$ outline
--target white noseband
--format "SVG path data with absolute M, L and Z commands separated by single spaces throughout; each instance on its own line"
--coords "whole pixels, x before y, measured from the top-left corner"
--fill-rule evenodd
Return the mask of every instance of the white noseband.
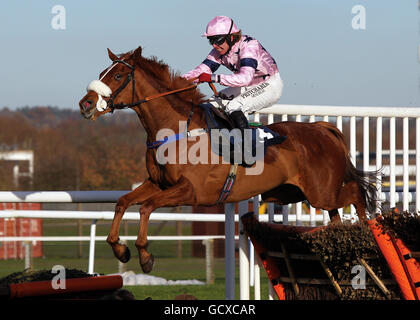
M 97 110 L 100 111 L 104 111 L 107 107 L 107 102 L 101 97 L 110 97 L 112 93 L 112 90 L 104 83 L 100 80 L 94 80 L 87 86 L 87 91 L 95 91 L 98 95 L 98 99 L 96 105 Z

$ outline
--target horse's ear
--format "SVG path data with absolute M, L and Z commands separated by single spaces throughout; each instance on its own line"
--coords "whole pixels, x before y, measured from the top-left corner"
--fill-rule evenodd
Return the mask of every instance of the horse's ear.
M 113 53 L 112 52 L 108 47 L 107 49 L 109 58 L 113 61 L 117 59 L 118 59 L 116 55 Z
M 133 53 L 134 62 L 135 61 L 139 61 L 140 56 L 141 57 L 142 52 L 142 48 L 140 45 Z

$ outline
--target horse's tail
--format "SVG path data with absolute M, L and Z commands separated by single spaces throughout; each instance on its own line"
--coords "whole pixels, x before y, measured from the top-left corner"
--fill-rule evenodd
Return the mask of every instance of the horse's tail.
M 377 184 L 378 180 L 378 175 L 380 174 L 380 170 L 374 171 L 365 171 L 357 169 L 353 164 L 348 156 L 346 169 L 345 176 L 345 182 L 355 181 L 358 185 L 365 203 L 366 209 L 370 214 L 374 214 L 378 206 Z
M 320 121 L 319 124 L 323 126 L 331 132 L 340 140 L 344 150 L 346 157 L 346 165 L 344 181 L 345 183 L 353 181 L 357 183 L 359 187 L 363 197 L 367 211 L 371 214 L 374 214 L 378 205 L 378 199 L 377 190 L 376 186 L 378 182 L 378 177 L 381 173 L 381 170 L 371 171 L 365 171 L 357 169 L 353 164 L 350 157 L 345 141 L 343 133 L 335 126 L 332 123 Z

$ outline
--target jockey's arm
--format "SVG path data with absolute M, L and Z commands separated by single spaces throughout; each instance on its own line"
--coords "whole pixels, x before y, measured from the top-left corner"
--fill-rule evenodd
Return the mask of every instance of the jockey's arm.
M 219 83 L 222 85 L 232 87 L 242 87 L 250 85 L 254 77 L 255 71 L 254 67 L 242 66 L 239 71 L 239 72 L 233 74 L 227 75 L 221 74 L 223 75 L 217 75 L 213 77 L 214 81 L 214 82 Z
M 192 70 L 182 76 L 182 77 L 187 79 L 188 80 L 196 78 L 201 74 L 203 73 L 207 73 L 211 74 L 213 73 L 219 68 L 220 64 L 216 59 L 213 52 L 210 52 L 210 53 L 202 63 Z

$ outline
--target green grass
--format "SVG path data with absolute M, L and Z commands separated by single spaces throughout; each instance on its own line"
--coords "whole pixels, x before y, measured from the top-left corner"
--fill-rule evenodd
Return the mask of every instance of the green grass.
M 182 241 L 182 258 L 177 258 L 177 243 L 173 241 L 150 241 L 149 250 L 155 257 L 155 266 L 150 275 L 164 278 L 168 280 L 190 280 L 195 279 L 206 283 L 206 273 L 205 258 L 198 258 L 192 257 L 192 241 Z M 201 300 L 225 300 L 225 258 L 215 258 L 214 272 L 215 278 L 215 283 L 210 285 L 158 285 L 126 286 L 125 289 L 131 291 L 137 299 L 142 300 L 148 298 L 155 300 L 171 300 L 181 294 L 190 294 Z M 82 242 L 80 255 L 79 242 L 44 242 L 43 249 L 44 258 L 33 258 L 33 270 L 51 270 L 54 265 L 61 265 L 69 269 L 75 269 L 87 271 L 88 267 L 89 242 Z M 94 271 L 100 274 L 110 274 L 118 272 L 118 261 L 113 255 L 111 248 L 107 243 L 98 241 L 95 247 L 95 260 Z M 78 232 L 74 220 L 50 220 L 44 219 L 43 236 L 75 236 Z M 0 278 L 15 272 L 24 271 L 24 260 L 0 260 Z M 142 273 L 138 260 L 138 254 L 133 241 L 129 241 L 128 245 L 131 252 L 131 259 L 125 266 L 125 271 L 132 271 L 137 274 Z M 266 273 L 261 268 L 261 297 L 267 300 L 268 285 Z M 168 223 L 160 230 L 159 235 L 176 235 L 175 224 Z M 97 223 L 97 236 L 107 235 L 111 223 Z M 129 235 L 137 235 L 138 223 L 130 223 L 127 227 Z M 191 224 L 183 223 L 182 235 L 192 235 Z M 157 231 L 160 226 L 158 223 L 150 223 L 149 236 Z M 89 235 L 90 223 L 85 221 L 82 230 L 82 235 Z M 236 272 L 236 298 L 239 298 L 239 272 L 237 267 Z M 251 287 L 251 299 L 253 299 L 253 292 Z M 121 227 L 122 235 L 125 227 Z
M 124 288 L 132 292 L 139 301 L 150 297 L 154 300 L 173 300 L 177 295 L 184 294 L 189 294 L 194 296 L 200 300 L 225 300 L 225 266 L 223 258 L 215 258 L 215 283 L 210 285 L 159 285 L 125 286 Z M 156 257 L 154 270 L 149 275 L 164 278 L 168 280 L 190 280 L 195 279 L 206 283 L 205 262 L 204 258 L 162 258 Z M 88 259 L 66 258 L 35 258 L 33 261 L 33 270 L 50 270 L 55 265 L 62 265 L 67 268 L 72 269 L 87 270 Z M 102 274 L 109 274 L 118 272 L 118 264 L 117 259 L 113 258 L 101 258 L 95 259 L 95 272 Z M 8 275 L 13 272 L 23 271 L 25 263 L 21 260 L 4 260 L 0 262 L 0 278 Z M 265 300 L 267 297 L 268 287 L 267 278 L 264 270 L 261 270 L 261 295 Z M 126 265 L 127 270 L 131 270 L 136 273 L 142 273 L 137 259 L 133 257 Z M 238 284 L 239 272 L 236 268 L 236 298 L 239 298 L 239 288 Z M 251 287 L 251 299 L 253 299 L 253 292 Z

